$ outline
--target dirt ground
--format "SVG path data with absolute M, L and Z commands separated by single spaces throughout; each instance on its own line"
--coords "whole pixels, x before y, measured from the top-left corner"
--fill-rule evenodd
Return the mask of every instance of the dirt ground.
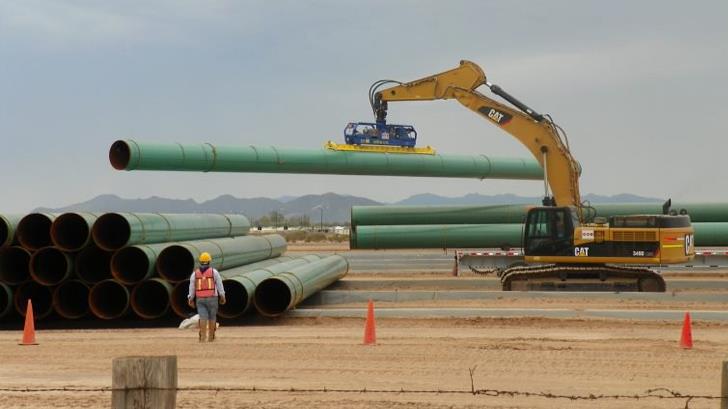
M 694 349 L 685 351 L 678 346 L 682 324 L 671 322 L 613 320 L 571 320 L 524 318 L 494 319 L 377 319 L 377 346 L 361 346 L 364 323 L 362 319 L 289 319 L 219 329 L 219 339 L 213 344 L 197 344 L 195 331 L 172 329 L 48 330 L 37 332 L 38 346 L 17 347 L 20 331 L 0 331 L 0 389 L 70 387 L 97 388 L 110 387 L 112 358 L 131 355 L 178 355 L 180 387 L 273 388 L 279 391 L 180 391 L 177 396 L 178 408 L 584 408 L 685 408 L 716 408 L 720 401 L 702 398 L 670 398 L 674 394 L 712 396 L 720 395 L 721 366 L 728 353 L 728 323 L 693 322 Z M 0 405 L 4 408 L 109 408 L 111 392 L 12 392 L 0 390 Z M 545 396 L 549 394 L 588 397 L 592 395 L 656 395 L 642 398 L 601 398 L 578 400 Z M 469 369 L 474 368 L 473 388 L 491 390 L 490 395 L 462 393 L 472 390 Z M 291 388 L 319 390 L 306 392 L 282 390 Z M 361 389 L 390 391 L 363 393 Z

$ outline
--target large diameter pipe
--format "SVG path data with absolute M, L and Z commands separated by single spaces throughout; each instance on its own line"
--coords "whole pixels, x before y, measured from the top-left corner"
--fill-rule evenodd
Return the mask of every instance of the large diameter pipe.
M 318 261 L 305 265 L 293 268 L 265 280 L 259 284 L 255 292 L 254 303 L 257 310 L 263 315 L 271 317 L 279 316 L 297 305 L 305 299 L 345 276 L 349 268 L 348 260 L 339 255 L 332 255 Z
M 394 249 L 417 248 L 481 248 L 486 247 L 509 248 L 522 246 L 522 233 L 523 225 L 519 224 L 455 224 L 451 225 L 358 226 L 350 235 L 350 249 Z
M 235 318 L 245 313 L 250 308 L 257 286 L 266 279 L 281 273 L 288 271 L 293 268 L 317 261 L 322 258 L 317 255 L 309 255 L 266 267 L 240 273 L 236 275 L 232 275 L 222 281 L 226 294 L 226 304 L 219 306 L 218 314 L 224 318 Z
M 30 262 L 30 273 L 32 278 L 40 284 L 50 286 L 59 284 L 70 277 L 73 272 L 73 258 L 70 254 L 55 247 L 49 246 L 36 251 L 31 257 Z
M 240 275 L 248 272 L 269 267 L 270 266 L 283 263 L 294 260 L 294 257 L 286 256 L 281 256 L 273 258 L 241 266 L 225 270 L 219 271 L 221 277 L 225 279 Z
M 485 155 L 466 155 L 446 154 L 424 155 L 338 151 L 326 149 L 297 149 L 268 146 L 217 146 L 210 144 L 149 143 L 130 140 L 120 140 L 113 143 L 109 152 L 110 164 L 118 170 L 194 171 L 211 172 L 240 172 L 395 176 L 494 179 L 542 180 L 543 174 L 542 169 L 536 160 L 532 159 L 490 157 Z
M 0 247 L 9 246 L 16 242 L 16 229 L 19 222 L 22 218 L 22 215 L 18 214 L 0 214 Z
M 370 225 L 407 225 L 430 224 L 500 224 L 523 223 L 528 210 L 536 205 L 518 204 L 503 204 L 501 205 L 484 205 L 404 206 L 400 205 L 388 206 L 353 206 L 351 210 L 351 226 Z M 673 203 L 672 209 L 678 212 L 687 212 L 693 222 L 728 222 L 728 203 L 708 203 L 686 202 L 684 203 Z M 604 217 L 624 215 L 653 214 L 662 214 L 662 203 L 615 203 L 613 204 L 592 204 L 593 210 L 587 208 L 587 216 L 599 216 Z
M 91 240 L 91 234 L 92 228 L 99 215 L 98 213 L 64 213 L 57 217 L 52 224 L 50 233 L 52 242 L 59 248 L 65 251 L 77 251 L 87 246 Z
M 86 283 L 94 284 L 104 280 L 112 278 L 110 266 L 113 252 L 103 250 L 92 244 L 91 244 L 76 254 L 74 263 L 77 276 Z
M 57 215 L 48 213 L 31 213 L 22 218 L 18 223 L 16 230 L 16 236 L 18 241 L 21 246 L 29 250 L 34 251 L 44 247 L 52 245 L 50 233 L 52 224 Z
M 107 213 L 98 218 L 92 229 L 92 236 L 95 243 L 104 250 L 116 250 L 128 245 L 169 242 L 184 240 L 224 237 L 241 236 L 247 234 L 250 228 L 250 222 L 245 216 L 237 214 L 167 214 L 145 213 Z
M 54 309 L 59 316 L 68 319 L 78 319 L 83 317 L 89 313 L 89 304 L 88 300 L 89 292 L 89 286 L 80 280 L 69 280 L 56 287 L 53 293 L 52 302 Z
M 219 270 L 222 270 L 279 256 L 285 252 L 287 248 L 286 240 L 281 236 L 275 234 L 260 236 L 248 236 L 178 243 L 167 247 L 158 254 L 156 268 L 160 276 L 172 282 L 178 282 L 189 278 L 201 253 L 208 252 L 212 258 L 212 266 Z
M 7 285 L 1 282 L 0 283 L 0 318 L 4 317 L 13 311 L 13 293 L 11 288 Z
M 12 285 L 18 285 L 26 282 L 31 279 L 29 267 L 30 263 L 31 253 L 27 250 L 19 246 L 13 246 L 11 247 L 4 247 L 0 248 L 0 282 Z
M 126 314 L 129 309 L 130 301 L 130 297 L 128 289 L 122 284 L 112 279 L 108 279 L 95 284 L 90 290 L 88 298 L 90 310 L 96 317 L 107 320 L 119 318 Z
M 393 249 L 416 248 L 507 248 L 522 247 L 521 237 L 523 228 L 523 224 L 453 224 L 451 225 L 430 225 L 358 226 L 356 230 L 351 233 L 350 242 L 351 249 Z M 728 246 L 728 223 L 692 223 L 695 233 L 695 245 L 703 247 L 710 246 Z
M 162 317 L 169 311 L 170 305 L 170 299 L 173 288 L 169 283 L 164 280 L 157 278 L 153 278 L 144 281 L 138 284 L 133 288 L 131 296 L 131 306 L 134 312 L 143 319 L 154 319 Z
M 129 285 L 136 284 L 150 277 L 154 274 L 156 261 L 159 254 L 166 248 L 175 243 L 158 243 L 149 245 L 136 245 L 124 247 L 113 254 L 110 265 L 113 277 L 122 282 Z
M 27 309 L 28 300 L 32 300 L 34 319 L 41 319 L 47 317 L 53 311 L 52 296 L 52 292 L 51 287 L 41 285 L 31 281 L 16 288 L 14 296 L 14 305 L 17 312 L 24 317 Z
M 171 306 L 174 313 L 183 318 L 188 318 L 195 314 L 195 310 L 188 305 L 189 279 L 187 279 L 176 284 L 173 289 L 170 298 Z

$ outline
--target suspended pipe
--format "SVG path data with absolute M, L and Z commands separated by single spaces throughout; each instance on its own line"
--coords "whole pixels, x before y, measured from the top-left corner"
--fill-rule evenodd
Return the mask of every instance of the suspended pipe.
M 194 269 L 200 254 L 204 252 L 210 253 L 212 260 L 212 266 L 218 270 L 222 270 L 279 256 L 285 252 L 287 248 L 286 240 L 281 236 L 273 234 L 261 236 L 248 236 L 178 243 L 169 246 L 160 252 L 156 264 L 156 270 L 160 276 L 172 282 L 178 282 L 189 278 Z
M 31 254 L 29 251 L 19 246 L 13 246 L 0 248 L 0 282 L 12 285 L 18 285 L 26 282 L 31 279 L 29 269 Z
M 156 260 L 160 252 L 174 243 L 159 243 L 157 244 L 127 246 L 115 252 L 111 259 L 111 273 L 113 277 L 122 282 L 129 285 L 137 284 L 148 278 L 152 277 L 154 273 Z
M 522 243 L 521 237 L 523 225 L 519 224 L 455 224 L 451 225 L 358 226 L 356 230 L 351 232 L 350 239 L 350 249 L 393 249 L 416 248 L 506 248 L 521 247 Z
M 77 276 L 86 283 L 94 284 L 104 280 L 112 278 L 110 265 L 113 252 L 103 250 L 92 244 L 91 244 L 76 254 L 74 263 Z
M 13 245 L 16 241 L 16 231 L 17 225 L 22 218 L 22 215 L 18 214 L 0 214 L 0 247 L 8 246 Z
M 56 285 L 71 277 L 73 270 L 73 258 L 70 254 L 55 247 L 44 247 L 32 254 L 30 261 L 30 274 L 33 279 L 40 284 L 50 286 Z
M 297 305 L 305 299 L 345 276 L 349 268 L 349 263 L 345 258 L 339 255 L 333 255 L 306 265 L 292 268 L 287 271 L 266 279 L 259 284 L 255 292 L 254 303 L 257 310 L 264 316 L 273 317 L 279 316 Z
M 136 285 L 133 289 L 131 295 L 131 306 L 134 312 L 143 319 L 154 319 L 162 317 L 169 311 L 170 305 L 170 299 L 173 288 L 169 283 L 164 280 L 157 278 L 153 278 L 144 281 Z
M 227 271 L 230 275 L 222 281 L 226 294 L 226 304 L 219 306 L 218 314 L 224 318 L 235 318 L 245 313 L 251 307 L 256 288 L 263 280 L 287 271 L 293 268 L 317 261 L 322 258 L 317 255 L 308 255 L 293 260 L 250 271 L 235 274 L 234 269 Z
M 88 297 L 90 310 L 96 317 L 107 320 L 114 319 L 121 317 L 128 312 L 130 303 L 130 295 L 128 289 L 122 284 L 112 279 L 108 279 L 95 284 L 91 289 Z
M 359 175 L 500 179 L 543 180 L 543 172 L 537 161 L 532 159 L 490 157 L 485 155 L 462 155 L 448 154 L 424 155 L 338 151 L 326 149 L 297 149 L 266 146 L 217 146 L 210 144 L 149 143 L 130 140 L 118 140 L 112 144 L 109 153 L 110 164 L 117 170 L 194 171 L 211 172 L 242 172 Z
M 9 314 L 13 311 L 13 293 L 11 287 L 1 282 L 0 283 L 0 318 L 2 318 Z
M 191 308 L 188 304 L 189 278 L 176 284 L 173 289 L 170 297 L 171 307 L 175 314 L 183 318 L 188 318 L 195 314 L 195 309 Z
M 68 319 L 78 319 L 83 317 L 89 313 L 89 286 L 80 280 L 68 280 L 57 286 L 53 292 L 52 303 L 54 309 L 59 316 Z
M 98 218 L 92 229 L 92 236 L 95 243 L 101 248 L 107 250 L 115 250 L 134 244 L 145 244 L 209 238 L 240 236 L 247 234 L 250 228 L 250 222 L 245 216 L 236 214 L 167 214 L 145 213 L 106 213 Z
M 87 246 L 91 240 L 91 233 L 93 225 L 99 216 L 97 213 L 64 213 L 57 217 L 52 223 L 50 233 L 53 244 L 62 250 L 67 251 L 77 251 Z
M 536 206 L 525 204 L 505 204 L 501 205 L 484 205 L 410 206 L 404 205 L 382 206 L 351 206 L 351 224 L 355 228 L 361 225 L 407 225 L 430 224 L 500 224 L 523 223 L 528 209 Z M 728 222 L 728 203 L 708 203 L 686 202 L 673 204 L 672 209 L 678 213 L 682 212 L 690 215 L 692 222 Z M 587 209 L 586 216 L 598 216 L 605 217 L 623 215 L 652 214 L 662 214 L 662 203 L 620 203 L 618 204 L 592 204 L 593 210 Z
M 31 213 L 22 218 L 18 223 L 16 231 L 16 238 L 21 246 L 31 251 L 34 251 L 44 247 L 52 245 L 50 234 L 51 226 L 57 215 L 48 213 Z
M 41 285 L 31 281 L 20 286 L 15 289 L 14 300 L 14 305 L 17 312 L 23 317 L 25 317 L 28 301 L 30 299 L 32 299 L 33 311 L 35 319 L 42 319 L 50 315 L 53 310 L 52 295 L 52 291 L 50 287 Z

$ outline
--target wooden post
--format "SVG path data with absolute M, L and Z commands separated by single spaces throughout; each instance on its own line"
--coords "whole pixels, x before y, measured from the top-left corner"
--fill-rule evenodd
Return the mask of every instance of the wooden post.
M 177 356 L 136 356 L 134 357 L 122 357 L 113 359 L 112 368 L 112 409 L 174 409 L 176 405 L 177 373 Z
M 721 404 L 720 409 L 728 409 L 728 361 L 723 361 L 722 366 L 721 392 Z

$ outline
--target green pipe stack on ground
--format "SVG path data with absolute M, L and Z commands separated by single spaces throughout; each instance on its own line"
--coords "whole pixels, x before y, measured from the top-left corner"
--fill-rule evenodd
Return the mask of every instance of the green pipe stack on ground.
M 17 214 L 2 214 L 0 217 L 0 247 L 9 246 L 15 243 L 16 239 L 15 234 L 18 223 L 22 219 L 23 215 Z
M 217 146 L 210 144 L 147 143 L 130 140 L 119 140 L 112 144 L 109 154 L 111 165 L 118 170 L 192 171 L 318 174 L 395 176 L 497 179 L 542 180 L 543 172 L 537 161 L 530 159 L 489 157 L 485 155 L 425 154 L 403 154 L 338 151 L 326 149 L 298 149 L 267 146 Z

